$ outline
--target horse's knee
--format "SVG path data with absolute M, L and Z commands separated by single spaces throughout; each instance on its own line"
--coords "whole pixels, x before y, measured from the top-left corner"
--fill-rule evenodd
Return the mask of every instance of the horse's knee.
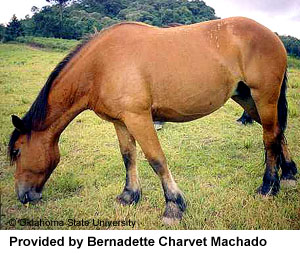
M 152 168 L 157 175 L 161 176 L 168 170 L 167 167 L 166 163 L 162 160 L 156 159 L 149 159 L 149 163 Z

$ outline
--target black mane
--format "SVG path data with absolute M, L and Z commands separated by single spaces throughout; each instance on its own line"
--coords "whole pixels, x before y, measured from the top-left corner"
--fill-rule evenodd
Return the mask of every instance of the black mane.
M 69 62 L 89 41 L 88 39 L 82 42 L 63 59 L 54 69 L 48 78 L 44 86 L 41 90 L 39 94 L 29 110 L 22 119 L 27 133 L 22 133 L 22 134 L 27 134 L 30 138 L 31 130 L 38 130 L 39 126 L 45 119 L 47 114 L 48 100 L 48 96 L 50 92 L 53 83 L 60 73 Z M 13 153 L 15 143 L 18 139 L 21 134 L 20 131 L 15 128 L 10 137 L 10 140 L 8 146 L 8 155 L 10 159 L 11 163 L 15 160 Z

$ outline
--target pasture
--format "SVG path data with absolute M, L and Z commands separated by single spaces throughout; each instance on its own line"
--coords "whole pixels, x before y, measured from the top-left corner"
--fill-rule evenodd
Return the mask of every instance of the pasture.
M 242 113 L 242 109 L 231 100 L 220 110 L 204 118 L 188 123 L 166 123 L 158 134 L 170 168 L 179 186 L 185 195 L 188 207 L 181 223 L 170 227 L 163 225 L 161 218 L 165 205 L 163 194 L 159 181 L 138 147 L 138 165 L 142 189 L 142 197 L 140 203 L 135 206 L 125 207 L 116 203 L 116 196 L 122 192 L 125 179 L 125 170 L 119 150 L 118 142 L 113 125 L 100 119 L 92 112 L 87 111 L 78 116 L 63 133 L 60 140 L 61 161 L 45 186 L 42 201 L 35 205 L 24 206 L 17 199 L 14 190 L 14 167 L 10 166 L 6 154 L 9 135 L 13 129 L 10 115 L 15 114 L 23 116 L 32 103 L 56 64 L 66 55 L 68 51 L 53 51 L 29 47 L 23 44 L 0 44 L 0 167 L 2 216 L 2 227 L 6 229 L 96 229 L 93 225 L 83 226 L 46 226 L 39 227 L 32 225 L 22 226 L 18 223 L 14 226 L 10 225 L 11 219 L 20 219 L 58 221 L 99 219 L 110 221 L 126 220 L 137 221 L 133 229 L 300 229 L 300 183 L 293 187 L 282 187 L 277 197 L 263 198 L 255 193 L 261 182 L 264 169 L 264 155 L 261 126 L 256 123 L 250 126 L 237 125 L 236 120 Z M 290 58 L 288 94 L 289 108 L 289 117 L 286 135 L 291 153 L 296 163 L 300 166 L 300 60 Z M 98 229 L 132 229 L 132 226 L 105 226 Z

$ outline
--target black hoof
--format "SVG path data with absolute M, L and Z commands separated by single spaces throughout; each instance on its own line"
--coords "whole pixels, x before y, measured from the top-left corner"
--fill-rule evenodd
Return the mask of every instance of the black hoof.
M 236 120 L 238 121 L 236 122 L 239 122 L 244 125 L 251 124 L 253 123 L 253 120 L 250 115 L 248 115 L 244 110 L 244 112 L 240 118 Z
M 268 184 L 264 184 L 258 188 L 257 193 L 263 196 L 273 196 L 277 195 L 278 191 L 279 193 L 280 186 L 279 181 L 278 183 Z
M 156 130 L 157 131 L 161 130 L 163 128 L 164 122 L 156 121 L 154 121 L 154 127 Z
M 177 193 L 176 197 L 173 197 L 172 200 L 167 201 L 166 205 L 166 209 L 163 215 L 163 219 L 164 224 L 169 225 L 175 224 L 179 223 L 183 216 L 183 214 L 186 209 L 186 203 L 182 195 L 183 194 Z
M 133 190 L 125 189 L 118 197 L 117 195 L 117 200 L 120 204 L 125 205 L 137 204 L 140 199 L 141 195 L 141 191 L 139 190 Z

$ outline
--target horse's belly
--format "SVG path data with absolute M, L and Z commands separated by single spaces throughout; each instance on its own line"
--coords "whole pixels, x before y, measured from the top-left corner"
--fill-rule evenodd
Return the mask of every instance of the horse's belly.
M 238 67 L 227 63 L 221 56 L 217 55 L 211 56 L 204 53 L 197 55 L 195 52 L 185 59 L 166 61 L 162 65 L 157 64 L 148 74 L 151 78 L 152 83 L 151 88 L 153 104 L 152 107 L 153 116 L 159 118 L 164 118 L 169 121 L 188 121 L 208 115 L 221 107 L 231 96 L 240 78 Z M 156 67 L 161 65 L 161 70 Z M 199 61 L 202 59 L 206 59 L 206 61 Z
M 210 114 L 218 109 L 223 106 L 226 101 L 231 97 L 232 85 L 225 85 L 223 86 L 215 86 L 215 88 L 209 87 L 204 87 L 198 86 L 198 89 L 191 89 L 187 91 L 184 89 L 178 92 L 174 91 L 167 94 L 160 93 L 159 99 L 154 100 L 152 107 L 152 112 L 154 120 L 170 121 L 179 122 L 186 121 L 190 121 Z

